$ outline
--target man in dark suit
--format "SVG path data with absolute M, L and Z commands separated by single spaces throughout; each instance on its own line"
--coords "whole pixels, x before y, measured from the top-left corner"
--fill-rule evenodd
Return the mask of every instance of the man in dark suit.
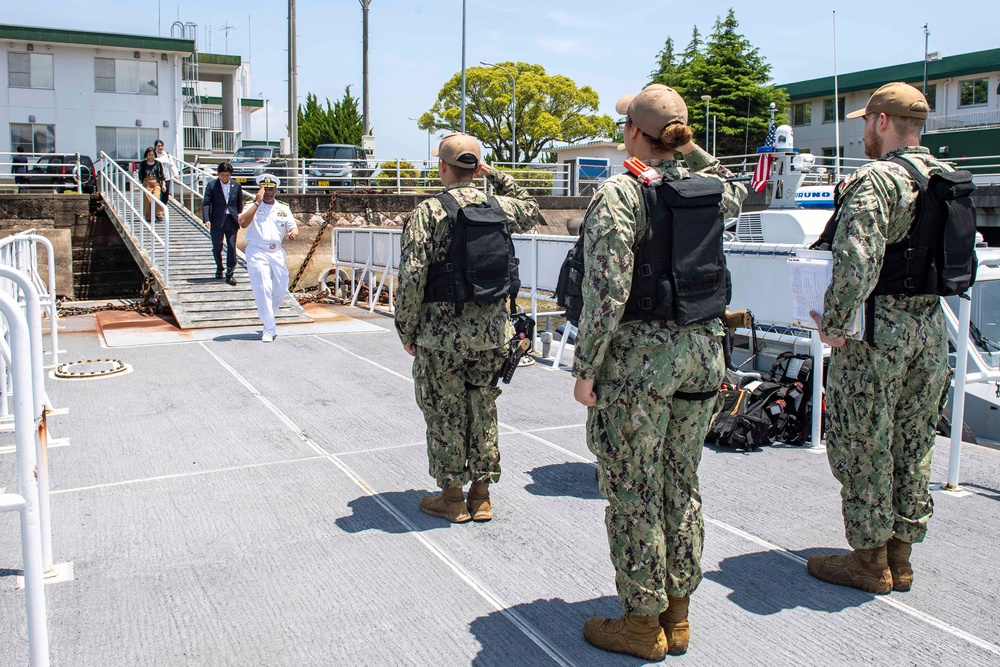
M 244 205 L 244 194 L 240 184 L 232 180 L 233 166 L 228 162 L 222 162 L 218 168 L 218 178 L 207 184 L 203 199 L 203 220 L 205 225 L 210 228 L 214 256 L 217 269 L 215 277 L 220 280 L 223 276 L 223 267 L 221 259 L 222 241 L 225 236 L 227 253 L 225 279 L 231 285 L 237 285 L 233 274 L 236 266 L 236 238 L 239 227 L 238 219 Z

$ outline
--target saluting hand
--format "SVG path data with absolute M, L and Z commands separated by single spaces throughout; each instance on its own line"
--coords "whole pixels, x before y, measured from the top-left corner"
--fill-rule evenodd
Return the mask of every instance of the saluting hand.
M 264 192 L 264 188 L 260 187 L 257 192 L 255 198 L 255 203 L 259 206 L 263 200 Z
M 474 173 L 474 176 L 484 175 L 487 176 L 492 172 L 492 167 L 484 162 L 480 162 L 479 165 Z

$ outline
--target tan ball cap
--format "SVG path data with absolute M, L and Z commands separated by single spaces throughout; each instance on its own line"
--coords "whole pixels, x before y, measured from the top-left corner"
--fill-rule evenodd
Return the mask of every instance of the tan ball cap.
M 432 149 L 432 155 L 438 157 L 446 163 L 462 168 L 475 169 L 481 161 L 481 150 L 478 141 L 469 135 L 460 133 L 453 133 L 443 138 L 439 146 Z
M 846 115 L 846 118 L 860 118 L 872 113 L 884 113 L 888 116 L 894 116 L 926 119 L 929 111 L 929 106 L 923 94 L 914 86 L 900 82 L 885 84 L 873 93 L 865 108 L 857 110 Z
M 658 138 L 666 126 L 675 123 L 688 123 L 688 109 L 683 99 L 673 88 L 660 84 L 651 84 L 638 94 L 622 96 L 616 103 L 616 111 L 629 117 L 634 125 L 647 135 Z

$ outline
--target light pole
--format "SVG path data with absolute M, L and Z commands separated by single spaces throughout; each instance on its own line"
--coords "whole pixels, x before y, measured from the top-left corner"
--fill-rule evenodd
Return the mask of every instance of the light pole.
M 466 131 L 466 69 L 465 65 L 466 47 L 466 0 L 462 1 L 462 47 L 461 70 L 461 108 L 460 112 L 461 128 L 463 135 Z
M 266 144 L 269 145 L 269 132 L 268 109 L 269 99 L 264 98 L 265 120 L 265 126 Z M 262 92 L 258 94 L 263 98 L 263 94 Z
M 429 166 L 431 159 L 431 131 L 429 127 L 427 130 L 427 162 Z M 419 123 L 419 118 L 408 117 L 408 119 Z
M 707 94 L 701 96 L 701 100 L 705 101 L 706 106 L 705 117 L 706 124 L 705 125 L 705 147 L 707 151 L 709 144 L 709 106 L 712 96 Z
M 511 125 L 512 137 L 512 150 L 511 154 L 512 160 L 512 166 L 517 163 L 516 144 L 516 81 L 514 76 L 506 69 L 495 64 L 490 63 L 483 61 L 479 61 L 483 65 L 499 69 L 504 72 L 510 77 L 512 85 Z

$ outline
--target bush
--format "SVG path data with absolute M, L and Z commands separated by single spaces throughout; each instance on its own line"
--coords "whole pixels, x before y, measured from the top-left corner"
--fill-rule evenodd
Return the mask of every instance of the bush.
M 392 160 L 381 163 L 379 167 L 379 174 L 375 180 L 376 187 L 387 188 L 395 188 L 397 185 L 397 168 L 399 171 L 398 183 L 404 189 L 412 189 L 419 186 L 420 173 L 413 164 L 407 161 Z

